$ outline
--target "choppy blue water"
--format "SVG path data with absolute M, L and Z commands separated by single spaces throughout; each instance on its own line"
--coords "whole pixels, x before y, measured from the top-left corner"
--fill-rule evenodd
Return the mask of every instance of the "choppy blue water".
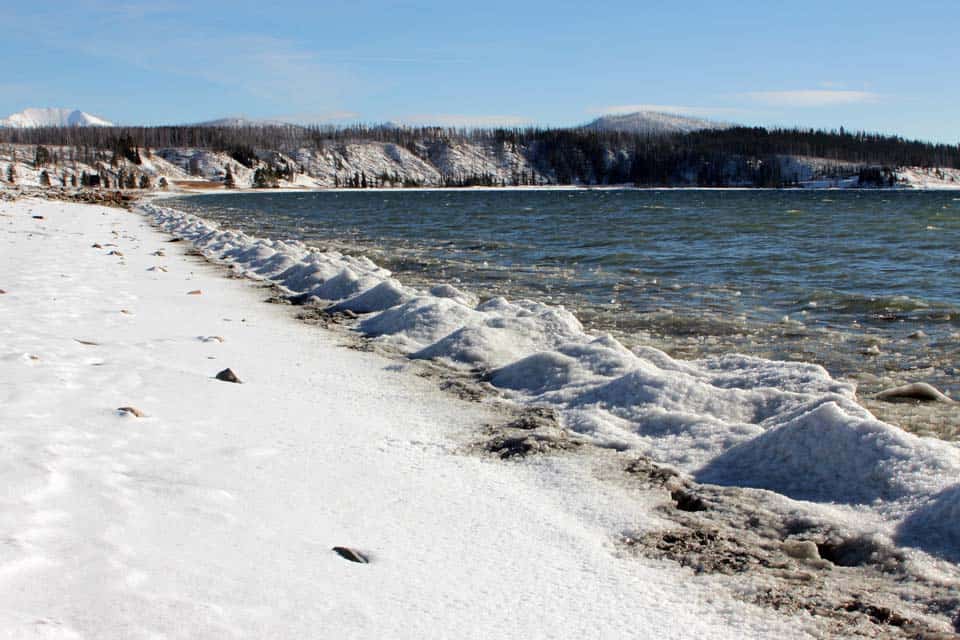
M 769 357 L 818 361 L 839 376 L 902 373 L 906 378 L 929 380 L 960 398 L 960 194 L 951 192 L 602 190 L 552 191 L 401 191 L 397 190 L 213 195 L 177 199 L 169 204 L 259 236 L 302 239 L 308 243 L 366 254 L 408 283 L 453 282 L 482 296 L 531 297 L 569 306 L 589 326 L 688 357 L 733 350 Z

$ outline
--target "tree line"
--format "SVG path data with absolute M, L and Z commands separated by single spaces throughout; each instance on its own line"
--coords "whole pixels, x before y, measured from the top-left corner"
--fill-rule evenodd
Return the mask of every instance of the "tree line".
M 292 177 L 293 167 L 275 165 L 270 158 L 278 152 L 291 155 L 301 149 L 344 149 L 346 144 L 371 142 L 397 145 L 428 161 L 439 148 L 461 142 L 485 146 L 491 154 L 513 152 L 523 156 L 532 170 L 515 172 L 509 179 L 488 174 L 443 176 L 443 184 L 450 186 L 526 184 L 609 184 L 726 186 L 736 184 L 759 186 L 790 186 L 799 176 L 784 169 L 782 156 L 804 156 L 857 165 L 865 182 L 879 182 L 874 168 L 888 180 L 892 168 L 903 166 L 960 168 L 960 145 L 937 144 L 875 133 L 809 129 L 768 129 L 760 127 L 739 127 L 701 130 L 687 133 L 636 133 L 587 129 L 513 128 L 468 129 L 440 127 L 353 126 L 345 127 L 281 125 L 225 127 L 191 125 L 147 127 L 46 127 L 26 129 L 0 129 L 0 143 L 50 146 L 50 153 L 103 162 L 123 157 L 137 166 L 150 149 L 193 148 L 227 153 L 240 164 L 253 169 L 264 164 L 257 185 L 273 186 L 278 179 Z M 409 184 L 404 176 L 349 176 L 342 185 L 361 188 L 369 184 Z

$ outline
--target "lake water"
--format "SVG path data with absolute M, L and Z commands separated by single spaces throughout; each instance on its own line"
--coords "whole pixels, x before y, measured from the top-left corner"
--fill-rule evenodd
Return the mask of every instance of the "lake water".
M 258 236 L 299 239 L 313 245 L 366 255 L 410 284 L 450 282 L 485 297 L 531 298 L 567 306 L 591 329 L 612 332 L 627 344 L 652 344 L 677 357 L 691 358 L 731 351 L 778 359 L 804 360 L 822 364 L 836 376 L 857 381 L 865 395 L 892 383 L 923 380 L 960 399 L 960 194 L 947 192 L 847 191 L 554 190 L 410 191 L 397 190 L 205 195 L 166 201 L 173 206 Z

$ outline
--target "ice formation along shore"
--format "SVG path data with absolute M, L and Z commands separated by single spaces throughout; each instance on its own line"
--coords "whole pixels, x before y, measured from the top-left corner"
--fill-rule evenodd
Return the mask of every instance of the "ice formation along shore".
M 423 292 L 403 285 L 369 259 L 313 249 L 301 243 L 256 238 L 222 228 L 195 216 L 147 203 L 140 210 L 169 233 L 192 242 L 208 258 L 229 264 L 248 277 L 270 281 L 290 292 L 331 304 L 331 309 L 363 314 L 358 330 L 416 359 L 434 359 L 458 368 L 483 372 L 488 380 L 515 401 L 556 407 L 565 426 L 602 446 L 631 449 L 692 475 L 697 481 L 770 490 L 797 500 L 831 504 L 880 523 L 894 540 L 955 561 L 960 560 L 960 467 L 960 452 L 954 444 L 916 436 L 879 421 L 856 402 L 854 386 L 835 380 L 819 365 L 773 361 L 737 355 L 691 361 L 676 360 L 654 348 L 628 349 L 609 335 L 589 335 L 574 315 L 564 309 L 527 300 L 511 301 L 498 297 L 479 303 L 475 297 L 444 283 Z

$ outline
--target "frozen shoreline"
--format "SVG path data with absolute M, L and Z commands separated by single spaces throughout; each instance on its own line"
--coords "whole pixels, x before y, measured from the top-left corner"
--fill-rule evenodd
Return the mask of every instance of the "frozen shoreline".
M 593 445 L 636 454 L 675 466 L 698 481 L 772 490 L 802 501 L 774 507 L 775 539 L 813 540 L 829 555 L 832 548 L 856 549 L 857 564 L 881 565 L 919 577 L 937 575 L 939 561 L 904 549 L 915 546 L 954 561 L 958 541 L 951 514 L 959 495 L 952 489 L 959 456 L 956 445 L 912 435 L 876 420 L 856 401 L 853 386 L 831 379 L 820 366 L 733 356 L 695 361 L 677 361 L 654 349 L 636 346 L 631 352 L 611 337 L 586 334 L 577 319 L 563 309 L 525 300 L 490 299 L 480 305 L 475 297 L 445 284 L 418 289 L 405 286 L 368 259 L 314 250 L 301 244 L 253 238 L 181 212 L 145 205 L 142 209 L 170 233 L 191 241 L 210 259 L 230 266 L 235 274 L 273 282 L 300 304 L 311 301 L 320 317 L 345 313 L 361 319 L 347 322 L 372 346 L 389 354 L 436 362 L 479 380 L 500 395 L 523 405 L 551 407 L 559 413 L 561 425 Z M 525 443 L 536 451 L 551 449 L 551 434 L 533 434 Z M 748 493 L 734 493 L 733 518 L 755 499 Z M 946 563 L 943 576 L 954 576 L 957 567 Z
M 953 568 L 892 550 L 882 536 L 863 541 L 879 545 L 865 566 L 835 567 L 867 521 L 826 507 L 811 510 L 767 492 L 692 485 L 631 454 L 587 445 L 556 449 L 545 439 L 542 454 L 505 462 L 471 452 L 521 445 L 551 429 L 513 428 L 510 401 L 462 402 L 438 390 L 429 364 L 343 349 L 349 333 L 321 331 L 292 319 L 291 307 L 261 304 L 268 290 L 189 255 L 187 243 L 169 243 L 138 215 L 101 207 L 25 200 L 0 206 L 0 228 L 7 232 L 0 258 L 0 315 L 9 344 L 2 352 L 0 419 L 0 445 L 12 453 L 0 468 L 10 489 L 0 535 L 9 543 L 0 560 L 0 630 L 25 637 L 231 636 L 252 630 L 256 636 L 526 637 L 627 636 L 641 631 L 663 637 L 787 637 L 859 635 L 892 637 L 953 627 L 928 607 L 956 584 Z M 355 546 L 374 560 L 369 566 L 352 565 L 329 551 L 332 545 Z M 229 365 L 245 380 L 241 386 L 211 380 L 212 374 Z M 797 541 L 813 537 L 831 562 L 812 555 Z M 369 275 L 379 272 L 368 260 L 345 258 Z M 129 404 L 147 413 L 142 419 L 114 411 Z M 432 294 L 453 300 L 457 293 L 441 286 Z M 848 524 L 854 538 L 836 538 Z M 872 568 L 873 558 L 893 569 Z M 795 537 L 800 520 L 809 531 Z M 162 614 L 175 606 L 178 620 Z
M 475 297 L 442 283 L 423 291 L 404 285 L 368 259 L 312 250 L 305 245 L 250 237 L 178 211 L 146 204 L 141 209 L 168 231 L 193 242 L 207 257 L 227 263 L 239 274 L 276 283 L 288 293 L 332 310 L 361 314 L 354 328 L 379 346 L 415 359 L 435 360 L 462 371 L 478 371 L 503 394 L 519 403 L 553 407 L 560 412 L 563 425 L 600 446 L 633 450 L 686 472 L 701 481 L 772 490 L 796 499 L 830 504 L 872 531 L 882 521 L 881 533 L 895 540 L 954 558 L 958 551 L 958 535 L 950 521 L 926 521 L 928 540 L 903 524 L 949 494 L 960 465 L 960 449 L 954 444 L 912 435 L 875 419 L 856 399 L 855 386 L 832 379 L 822 367 L 798 362 L 784 362 L 734 355 L 691 361 L 676 360 L 653 348 L 639 346 L 629 350 L 610 336 L 588 334 L 573 315 L 562 308 L 527 300 L 491 299 L 479 304 Z
M 659 525 L 650 500 L 598 480 L 572 458 L 542 457 L 525 464 L 507 464 L 458 453 L 484 423 L 505 419 L 493 405 L 460 402 L 386 359 L 337 346 L 337 336 L 297 322 L 262 301 L 264 291 L 244 280 L 225 280 L 220 269 L 186 255 L 186 243 L 170 244 L 139 215 L 103 207 L 23 200 L 0 205 L 3 250 L 0 254 L 0 335 L 4 335 L 0 373 L 4 498 L 0 563 L 0 630 L 15 637 L 236 637 L 439 637 L 627 636 L 642 629 L 661 637 L 801 636 L 812 622 L 784 617 L 733 598 L 708 575 L 692 580 L 690 571 L 668 563 L 621 557 L 610 535 Z M 354 546 L 372 557 L 371 565 L 352 565 L 329 550 L 334 545 Z M 211 379 L 224 367 L 232 367 L 245 382 L 235 385 Z M 116 412 L 121 406 L 136 406 L 144 418 Z

